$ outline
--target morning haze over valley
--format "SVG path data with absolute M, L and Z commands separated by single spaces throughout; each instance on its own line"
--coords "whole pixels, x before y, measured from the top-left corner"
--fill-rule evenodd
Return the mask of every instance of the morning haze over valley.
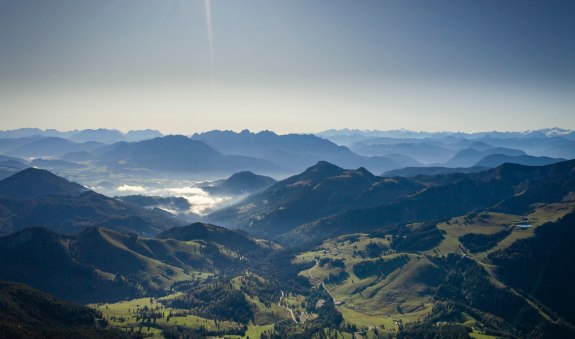
M 242 0 L 73 0 L 0 0 L 0 338 L 343 338 L 347 339 L 406 338 L 575 338 L 575 116 L 575 4 L 570 1 L 548 1 Z

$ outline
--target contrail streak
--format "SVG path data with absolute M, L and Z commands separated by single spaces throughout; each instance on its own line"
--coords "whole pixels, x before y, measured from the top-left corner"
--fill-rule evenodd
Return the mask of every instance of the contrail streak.
M 205 9 L 206 25 L 206 29 L 208 37 L 209 51 L 210 63 L 209 67 L 210 67 L 211 102 L 211 106 L 212 114 L 215 110 L 216 106 L 216 89 L 214 73 L 214 49 L 213 28 L 212 21 L 211 0 L 204 0 Z
M 211 6 L 211 0 L 204 0 L 205 7 L 206 25 L 207 32 L 208 36 L 208 40 L 210 51 L 211 56 L 213 57 L 214 48 L 213 39 L 212 19 Z

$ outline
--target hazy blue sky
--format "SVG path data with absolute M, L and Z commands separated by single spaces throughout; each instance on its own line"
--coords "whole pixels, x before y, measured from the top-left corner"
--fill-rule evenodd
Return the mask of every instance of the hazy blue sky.
M 31 127 L 67 129 L 106 127 L 124 129 L 156 128 L 166 132 L 188 133 L 212 129 L 269 129 L 281 132 L 312 132 L 332 128 L 443 130 L 520 130 L 547 127 L 575 128 L 575 1 L 481 0 L 474 1 L 344 0 L 0 0 L 0 129 Z

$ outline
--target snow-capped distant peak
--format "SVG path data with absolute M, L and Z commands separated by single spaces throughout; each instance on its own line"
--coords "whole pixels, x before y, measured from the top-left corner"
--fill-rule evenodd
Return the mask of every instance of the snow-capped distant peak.
M 556 128 L 549 128 L 534 130 L 529 130 L 524 132 L 524 135 L 532 134 L 536 133 L 540 134 L 544 134 L 547 137 L 555 137 L 567 135 L 573 133 L 574 131 L 572 130 L 555 127 Z

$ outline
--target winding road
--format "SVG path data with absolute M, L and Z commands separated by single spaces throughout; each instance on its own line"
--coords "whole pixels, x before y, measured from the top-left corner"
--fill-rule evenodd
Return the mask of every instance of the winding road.
M 311 268 L 308 270 L 308 274 L 311 281 L 320 283 L 321 285 L 328 294 L 329 294 L 333 301 L 334 305 L 338 305 L 337 304 L 336 300 L 332 293 L 328 290 L 323 281 L 319 279 L 313 278 L 311 271 L 316 268 L 319 264 L 318 260 L 316 259 L 314 259 L 315 263 L 315 265 Z
M 285 308 L 290 314 L 292 319 L 296 324 L 298 323 L 297 319 L 294 314 L 292 310 L 286 305 L 287 306 L 282 306 L 281 304 L 283 299 L 285 295 L 283 291 L 281 291 L 281 295 L 279 300 L 278 302 L 278 306 Z

